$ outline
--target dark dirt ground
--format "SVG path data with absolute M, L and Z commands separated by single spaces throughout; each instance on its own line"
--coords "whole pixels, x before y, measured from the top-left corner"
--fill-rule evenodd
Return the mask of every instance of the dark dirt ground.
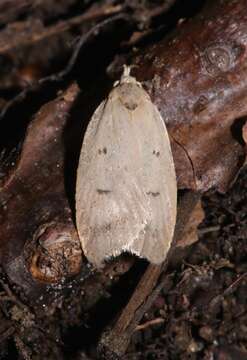
M 199 241 L 192 245 L 179 268 L 170 269 L 166 285 L 150 310 L 142 321 L 148 327 L 136 331 L 125 359 L 131 360 L 140 359 L 205 359 L 236 360 L 247 359 L 247 241 L 247 172 L 245 168 L 234 185 L 226 195 L 218 194 L 204 195 L 203 204 L 206 216 L 199 228 Z M 153 320 L 157 320 L 158 324 L 147 324 Z

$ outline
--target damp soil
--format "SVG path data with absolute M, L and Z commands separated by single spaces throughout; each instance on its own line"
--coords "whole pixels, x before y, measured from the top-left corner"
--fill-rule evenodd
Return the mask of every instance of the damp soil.
M 198 230 L 199 240 L 188 249 L 188 254 L 179 265 L 175 264 L 174 268 L 169 269 L 166 284 L 150 310 L 144 317 L 140 325 L 135 332 L 124 360 L 159 359 L 200 359 L 209 360 L 213 359 L 236 360 L 247 359 L 247 214 L 247 168 L 240 175 L 237 181 L 227 194 L 208 194 L 203 197 L 203 205 L 206 216 Z

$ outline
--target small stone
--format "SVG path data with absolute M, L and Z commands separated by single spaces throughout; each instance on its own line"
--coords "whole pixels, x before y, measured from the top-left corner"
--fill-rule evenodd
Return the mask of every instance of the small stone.
M 201 337 L 202 338 L 208 342 L 212 342 L 213 338 L 213 332 L 212 328 L 206 325 L 204 326 L 202 326 L 199 331 L 199 334 Z
M 188 348 L 188 352 L 193 353 L 195 353 L 201 351 L 203 347 L 203 344 L 200 342 L 196 342 L 193 340 L 192 340 L 189 345 Z
M 161 309 L 165 307 L 165 301 L 163 297 L 162 296 L 158 296 L 154 302 L 154 306 L 158 309 Z

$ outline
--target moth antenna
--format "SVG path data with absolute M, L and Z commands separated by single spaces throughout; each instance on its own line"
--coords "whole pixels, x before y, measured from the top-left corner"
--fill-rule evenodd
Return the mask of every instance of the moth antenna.
M 130 75 L 131 68 L 135 67 L 134 66 L 130 66 L 125 64 L 123 66 L 123 71 L 120 81 L 120 83 L 134 83 L 138 85 L 139 86 L 141 86 L 141 84 L 135 79 L 136 78 Z M 118 83 L 115 84 L 118 85 Z
M 123 68 L 124 68 L 122 77 L 129 77 L 130 76 L 131 66 L 129 66 L 125 64 L 124 63 Z

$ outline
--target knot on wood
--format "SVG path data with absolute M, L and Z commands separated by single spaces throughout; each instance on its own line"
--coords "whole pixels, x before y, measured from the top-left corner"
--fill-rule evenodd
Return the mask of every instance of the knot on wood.
M 233 55 L 230 48 L 227 46 L 219 44 L 215 44 L 208 46 L 205 50 L 203 55 L 203 59 L 204 67 L 208 74 L 214 76 L 215 76 L 222 72 L 226 72 L 230 70 L 231 67 L 233 62 Z
M 34 278 L 40 281 L 48 283 L 52 283 L 71 276 L 79 272 L 81 265 L 81 260 L 82 258 L 80 245 L 75 233 L 74 235 L 60 224 L 47 224 L 40 227 L 35 234 L 36 244 L 36 248 L 29 259 L 29 269 L 33 277 Z

